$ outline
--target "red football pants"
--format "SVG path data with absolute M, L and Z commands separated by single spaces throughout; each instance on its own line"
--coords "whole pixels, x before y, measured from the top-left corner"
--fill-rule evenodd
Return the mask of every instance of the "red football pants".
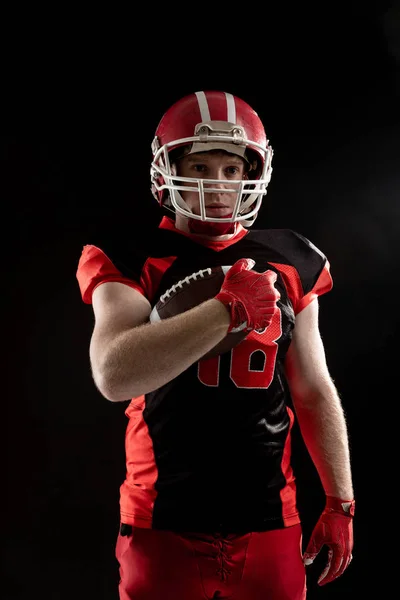
M 231 600 L 306 600 L 306 579 L 301 550 L 302 533 L 300 524 L 285 529 L 236 535 L 182 533 L 133 527 L 131 535 L 117 537 L 116 556 L 120 566 L 119 600 L 204 600 L 233 598 Z

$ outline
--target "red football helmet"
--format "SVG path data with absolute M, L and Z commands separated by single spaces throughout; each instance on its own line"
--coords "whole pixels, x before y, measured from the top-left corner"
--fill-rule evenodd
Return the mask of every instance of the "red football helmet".
M 247 103 L 231 94 L 219 91 L 199 91 L 177 101 L 164 115 L 158 125 L 152 145 L 153 160 L 151 166 L 151 188 L 154 196 L 160 205 L 189 218 L 215 222 L 240 222 L 245 226 L 253 225 L 261 205 L 262 198 L 266 193 L 272 170 L 271 164 L 273 151 L 267 140 L 263 124 L 257 114 Z M 173 165 L 177 156 L 218 149 L 239 155 L 249 163 L 248 179 L 234 182 L 234 189 L 224 190 L 238 195 L 233 214 L 229 217 L 212 217 L 206 216 L 204 193 L 219 191 L 211 186 L 221 182 L 211 179 L 200 179 L 177 176 Z M 179 190 L 194 191 L 199 192 L 200 208 L 200 215 L 194 214 L 183 200 Z

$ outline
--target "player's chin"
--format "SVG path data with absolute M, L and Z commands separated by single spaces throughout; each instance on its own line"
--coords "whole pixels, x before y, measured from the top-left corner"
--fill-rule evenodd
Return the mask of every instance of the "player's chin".
M 210 217 L 214 217 L 227 218 L 231 217 L 233 213 L 232 208 L 228 207 L 207 207 L 206 210 L 206 216 Z

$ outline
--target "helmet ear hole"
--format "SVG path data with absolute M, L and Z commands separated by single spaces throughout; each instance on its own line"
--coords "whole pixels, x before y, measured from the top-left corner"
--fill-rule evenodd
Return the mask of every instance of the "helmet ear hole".
M 248 168 L 246 174 L 248 179 L 258 179 L 261 177 L 263 165 L 259 159 L 256 152 L 249 148 L 246 149 L 245 157 L 248 163 Z

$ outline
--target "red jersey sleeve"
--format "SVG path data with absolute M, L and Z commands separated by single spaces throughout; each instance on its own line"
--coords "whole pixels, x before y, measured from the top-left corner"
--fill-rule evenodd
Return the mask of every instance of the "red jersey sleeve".
M 101 249 L 93 245 L 85 245 L 83 249 L 80 257 L 76 274 L 83 302 L 87 304 L 91 304 L 93 291 L 99 285 L 106 282 L 117 282 L 125 284 L 135 289 L 145 296 L 145 292 L 139 283 L 124 276 Z
M 299 313 L 317 297 L 322 295 L 330 291 L 333 287 L 333 283 L 330 271 L 330 263 L 326 260 L 322 270 L 319 276 L 312 289 L 302 297 L 299 300 L 296 307 L 296 313 Z
M 333 282 L 327 257 L 309 240 L 303 236 L 291 230 L 272 230 L 275 234 L 272 240 L 275 248 L 282 256 L 282 262 L 270 262 L 280 271 L 296 316 L 300 312 L 316 298 L 330 291 L 333 286 Z

